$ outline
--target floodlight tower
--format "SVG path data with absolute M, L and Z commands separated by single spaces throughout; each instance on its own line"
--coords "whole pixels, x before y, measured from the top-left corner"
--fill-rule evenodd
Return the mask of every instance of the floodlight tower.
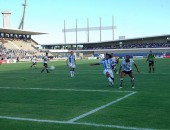
M 23 14 L 20 24 L 18 28 L 19 29 L 23 30 L 24 29 L 24 25 L 25 15 L 27 3 L 27 0 L 25 0 L 25 3 L 21 5 L 25 8 L 24 9 Z
M 112 16 L 112 30 L 113 42 L 114 40 L 114 35 L 115 35 L 114 31 L 116 28 L 116 26 L 114 26 L 114 16 Z

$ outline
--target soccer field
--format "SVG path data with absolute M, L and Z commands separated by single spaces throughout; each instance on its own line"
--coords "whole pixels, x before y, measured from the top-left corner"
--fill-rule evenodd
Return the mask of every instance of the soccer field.
M 130 78 L 127 75 L 124 80 L 124 88 L 120 90 L 119 87 L 119 76 L 115 74 L 115 83 L 113 87 L 109 87 L 107 79 L 103 74 L 103 66 L 91 66 L 88 64 L 96 62 L 92 60 L 78 60 L 74 78 L 70 78 L 69 70 L 64 61 L 59 61 L 49 62 L 49 66 L 53 65 L 57 68 L 49 73 L 40 73 L 42 67 L 42 63 L 38 63 L 37 69 L 31 69 L 30 67 L 31 63 L 4 64 L 0 65 L 0 130 L 114 130 L 123 130 L 130 129 L 128 130 L 147 129 L 170 129 L 170 71 L 169 67 L 170 63 L 170 59 L 157 59 L 155 66 L 156 68 L 155 73 L 148 73 L 148 64 L 143 60 L 134 60 L 138 66 L 141 73 L 138 75 L 134 67 L 135 81 L 135 89 L 131 88 Z

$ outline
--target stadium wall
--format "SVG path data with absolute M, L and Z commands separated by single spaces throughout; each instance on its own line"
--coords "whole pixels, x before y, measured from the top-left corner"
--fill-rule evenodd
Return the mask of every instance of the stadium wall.
M 146 56 L 151 49 L 155 55 L 156 54 L 158 56 L 162 56 L 162 57 L 167 54 L 170 54 L 170 48 L 139 48 L 137 49 L 109 49 L 93 50 L 73 50 L 78 58 L 80 58 L 80 54 L 83 54 L 83 57 L 81 55 L 81 59 L 82 58 L 94 57 L 92 56 L 97 55 L 108 53 L 113 53 L 116 55 L 114 56 L 123 57 L 126 55 L 129 55 L 137 57 L 137 56 L 141 56 L 146 57 Z M 68 56 L 69 50 L 48 50 L 54 54 L 52 55 L 59 57 L 59 56 L 64 57 Z M 167 57 L 168 59 L 168 56 Z

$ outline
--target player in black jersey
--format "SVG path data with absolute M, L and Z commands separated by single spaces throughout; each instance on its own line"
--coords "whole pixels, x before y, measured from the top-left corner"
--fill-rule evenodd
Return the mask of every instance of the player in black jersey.
M 149 73 L 151 73 L 151 69 L 154 73 L 155 71 L 154 63 L 156 62 L 155 57 L 156 56 L 152 53 L 151 49 L 147 57 L 147 59 L 146 61 L 150 62 L 149 63 Z

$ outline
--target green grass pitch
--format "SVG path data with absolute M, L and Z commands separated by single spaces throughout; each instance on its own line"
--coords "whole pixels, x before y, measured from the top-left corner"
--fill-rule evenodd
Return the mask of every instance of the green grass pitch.
M 69 72 L 69 68 L 65 65 L 65 61 L 57 61 L 49 62 L 49 66 L 53 65 L 57 68 L 49 73 L 40 73 L 42 67 L 42 63 L 38 63 L 37 68 L 39 69 L 31 69 L 30 67 L 31 63 L 4 64 L 0 65 L 0 130 L 105 130 L 148 129 L 170 129 L 170 59 L 157 59 L 155 66 L 155 73 L 148 73 L 148 63 L 144 62 L 147 60 L 134 60 L 138 66 L 141 73 L 138 75 L 134 67 L 135 81 L 135 89 L 131 88 L 130 78 L 127 75 L 124 80 L 124 88 L 119 91 L 119 76 L 115 74 L 115 83 L 113 87 L 108 87 L 108 83 L 107 79 L 103 74 L 103 66 L 91 66 L 88 64 L 98 62 L 94 60 L 77 60 L 77 67 L 75 73 L 75 77 L 71 79 Z

